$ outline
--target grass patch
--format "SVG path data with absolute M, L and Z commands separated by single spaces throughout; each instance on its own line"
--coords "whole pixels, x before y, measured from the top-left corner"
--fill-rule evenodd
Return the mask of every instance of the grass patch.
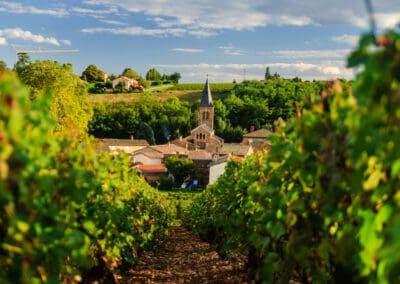
M 182 101 L 188 102 L 192 104 L 201 98 L 202 93 L 201 91 L 185 90 L 164 90 L 149 92 L 148 94 L 156 101 L 162 102 L 172 97 L 176 97 Z M 139 101 L 143 93 L 130 93 L 126 94 L 124 93 L 122 94 L 90 94 L 89 97 L 90 102 L 94 104 L 99 103 L 135 103 Z M 212 91 L 213 99 L 223 98 L 229 95 L 230 92 L 219 92 L 211 90 Z

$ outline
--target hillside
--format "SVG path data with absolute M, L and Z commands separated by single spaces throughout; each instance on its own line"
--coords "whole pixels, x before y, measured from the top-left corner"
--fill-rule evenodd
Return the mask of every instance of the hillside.
M 157 101 L 162 102 L 172 97 L 176 97 L 185 102 L 193 103 L 201 98 L 202 90 L 204 86 L 204 83 L 183 83 L 175 86 L 166 86 L 169 88 L 152 87 L 147 89 L 143 94 L 149 94 Z M 118 94 L 93 94 L 89 96 L 91 103 L 121 103 L 119 102 L 132 103 L 136 102 L 141 98 L 142 93 L 129 93 L 127 94 L 122 93 Z M 231 83 L 214 83 L 210 85 L 214 98 L 216 99 L 220 98 L 221 99 L 229 95 L 235 86 L 235 84 Z

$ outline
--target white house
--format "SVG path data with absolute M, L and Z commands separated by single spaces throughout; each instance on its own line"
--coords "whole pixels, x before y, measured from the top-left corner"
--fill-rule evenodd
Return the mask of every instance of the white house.
M 113 88 L 116 88 L 121 82 L 125 84 L 125 88 L 126 90 L 130 90 L 131 88 L 142 89 L 142 87 L 138 81 L 124 76 L 120 76 L 112 81 L 112 84 Z

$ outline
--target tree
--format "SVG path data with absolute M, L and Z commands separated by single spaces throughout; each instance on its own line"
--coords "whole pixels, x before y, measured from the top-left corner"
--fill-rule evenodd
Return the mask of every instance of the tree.
M 153 81 L 157 81 L 161 79 L 161 75 L 159 71 L 155 68 L 151 68 L 151 70 L 150 68 L 146 74 L 146 79 L 149 80 Z
M 44 61 L 37 61 L 25 67 L 19 76 L 22 82 L 30 88 L 31 92 L 31 96 L 34 100 L 37 96 L 42 96 L 49 93 L 52 99 L 50 108 L 50 112 L 58 121 L 57 131 L 61 131 L 74 129 L 80 134 L 84 134 L 87 130 L 87 125 L 92 116 L 92 109 L 89 103 L 87 92 L 85 87 L 77 76 L 72 73 L 72 66 L 67 64 L 63 66 L 57 62 L 48 60 Z
M 19 76 L 24 69 L 24 68 L 31 64 L 31 60 L 29 55 L 26 53 L 18 53 L 17 56 L 17 61 L 14 66 L 14 70 Z
M 191 175 L 193 175 L 194 171 L 194 165 L 193 161 L 187 158 L 182 158 L 178 156 L 174 155 L 175 156 L 171 156 L 164 160 L 164 163 L 168 170 L 174 177 L 176 186 L 180 186 L 183 182 L 185 178 Z
M 272 75 L 271 75 L 269 67 L 267 65 L 264 78 L 266 80 L 272 79 Z
M 84 70 L 82 74 L 82 78 L 86 78 L 86 81 L 90 83 L 93 82 L 100 82 L 104 81 L 104 79 L 105 73 L 101 70 L 95 65 L 91 64 L 93 65 L 90 65 Z
M 7 71 L 8 70 L 7 65 L 5 61 L 0 60 L 0 72 Z
M 121 75 L 129 78 L 137 80 L 141 77 L 139 73 L 134 70 L 130 68 L 125 68 Z
M 177 72 L 175 72 L 169 76 L 170 80 L 171 80 L 176 84 L 178 83 L 181 78 L 181 74 Z

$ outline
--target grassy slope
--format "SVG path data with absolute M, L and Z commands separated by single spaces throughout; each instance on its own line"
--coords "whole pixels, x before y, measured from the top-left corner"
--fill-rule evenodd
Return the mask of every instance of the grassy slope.
M 152 92 L 149 94 L 157 101 L 164 101 L 174 96 L 179 98 L 180 100 L 190 102 L 188 103 L 193 103 L 201 98 L 201 91 L 197 90 L 164 90 L 166 91 Z M 141 94 L 139 93 L 133 93 L 129 94 L 91 94 L 89 97 L 91 103 L 117 103 L 121 102 L 132 103 L 139 101 Z M 213 92 L 212 90 L 213 98 L 214 99 L 222 98 L 229 95 L 230 91 L 219 93 L 221 92 Z

